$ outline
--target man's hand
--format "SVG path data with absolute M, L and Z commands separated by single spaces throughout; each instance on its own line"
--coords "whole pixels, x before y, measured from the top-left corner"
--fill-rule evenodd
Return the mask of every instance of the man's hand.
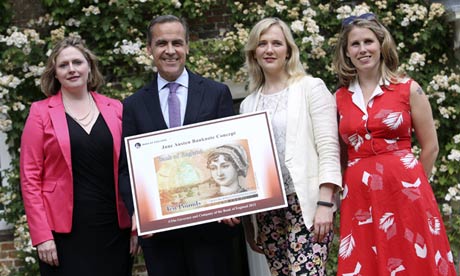
M 254 227 L 251 220 L 249 216 L 245 216 L 247 217 L 243 217 L 242 221 L 243 221 L 244 232 L 246 240 L 252 250 L 258 253 L 263 254 L 264 254 L 263 249 L 258 245 L 257 244 L 255 238 Z
M 222 222 L 232 227 L 236 226 L 236 225 L 240 224 L 240 219 L 235 217 L 231 217 L 233 218 L 225 218 L 217 222 L 220 222 L 218 223 Z

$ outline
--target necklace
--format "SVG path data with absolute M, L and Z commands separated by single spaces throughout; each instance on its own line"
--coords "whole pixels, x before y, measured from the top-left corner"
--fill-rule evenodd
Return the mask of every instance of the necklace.
M 79 121 L 76 122 L 79 124 L 85 128 L 93 122 L 94 118 L 94 116 L 95 112 L 91 112 L 91 116 L 88 122 L 86 123 Z M 91 108 L 92 111 L 95 109 Z
M 66 111 L 77 123 L 84 127 L 87 127 L 93 121 L 95 112 L 94 111 L 94 102 L 92 99 L 91 95 L 88 95 L 88 99 L 89 105 L 90 107 L 88 112 L 83 116 L 84 117 L 78 118 L 72 114 L 70 107 L 63 98 L 63 103 Z M 91 114 L 91 116 L 87 122 L 85 123 L 84 121 L 90 116 Z

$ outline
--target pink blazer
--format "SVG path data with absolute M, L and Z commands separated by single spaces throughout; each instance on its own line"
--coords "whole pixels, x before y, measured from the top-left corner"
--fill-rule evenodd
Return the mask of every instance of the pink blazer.
M 33 246 L 49 240 L 53 239 L 52 232 L 69 233 L 72 227 L 73 195 L 73 178 L 72 171 L 70 139 L 64 107 L 62 103 L 62 93 L 58 94 L 32 104 L 29 115 L 25 124 L 21 140 L 20 163 L 20 175 L 22 194 Z M 114 172 L 118 219 L 120 228 L 130 228 L 131 221 L 126 208 L 118 192 L 118 162 L 120 153 L 122 105 L 119 101 L 109 98 L 95 92 L 91 92 L 99 110 L 109 128 L 113 138 Z

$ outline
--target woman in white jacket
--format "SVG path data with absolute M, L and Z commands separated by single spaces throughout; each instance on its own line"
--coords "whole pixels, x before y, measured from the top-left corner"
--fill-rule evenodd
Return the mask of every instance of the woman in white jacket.
M 251 31 L 245 48 L 246 62 L 250 79 L 249 88 L 252 92 L 241 104 L 240 113 L 267 110 L 270 115 L 281 169 L 286 191 L 288 206 L 282 209 L 258 213 L 255 217 L 258 230 L 254 231 L 251 223 L 243 218 L 248 243 L 254 251 L 265 254 L 272 275 L 325 275 L 325 264 L 333 235 L 333 214 L 336 209 L 335 193 L 341 189 L 340 157 L 337 130 L 336 108 L 334 99 L 322 80 L 307 76 L 300 61 L 299 52 L 288 26 L 278 18 L 267 18 L 258 22 Z

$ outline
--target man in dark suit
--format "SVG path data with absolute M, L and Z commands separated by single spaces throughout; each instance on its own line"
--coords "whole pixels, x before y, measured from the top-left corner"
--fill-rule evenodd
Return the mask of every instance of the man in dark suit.
M 189 50 L 188 46 L 189 38 L 187 26 L 183 20 L 171 15 L 158 16 L 150 22 L 147 38 L 148 42 L 147 48 L 152 57 L 159 72 L 155 74 L 152 82 L 129 97 L 125 99 L 123 106 L 123 137 L 175 127 L 233 115 L 232 97 L 229 89 L 226 85 L 198 76 L 185 68 L 186 57 Z M 240 230 L 239 225 L 232 227 L 235 220 L 225 220 L 224 223 L 211 223 L 158 233 L 150 237 L 141 238 L 140 243 L 142 247 L 147 268 L 149 275 L 160 276 L 220 276 L 224 275 L 233 276 L 237 275 L 235 268 L 235 237 Z M 134 210 L 125 150 L 123 146 L 120 161 L 120 190 L 131 216 Z M 176 93 L 176 106 L 172 107 L 168 100 L 173 89 Z M 171 87 L 169 83 L 179 83 L 177 90 Z

